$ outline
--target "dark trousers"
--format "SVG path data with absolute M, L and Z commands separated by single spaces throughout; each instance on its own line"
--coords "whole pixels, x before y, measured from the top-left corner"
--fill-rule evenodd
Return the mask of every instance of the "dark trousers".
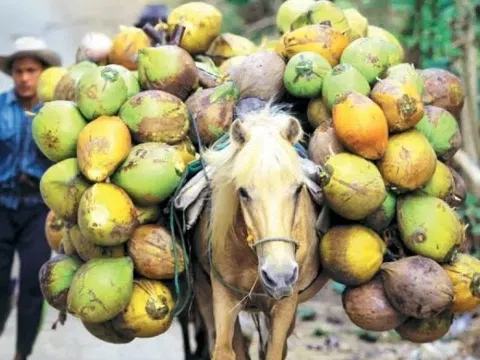
M 50 258 L 51 252 L 44 233 L 44 226 L 48 209 L 44 204 L 35 206 L 21 208 L 17 210 L 13 210 L 0 206 L 0 333 L 3 332 L 4 326 L 10 312 L 12 289 L 10 277 L 15 250 L 19 253 L 20 263 L 20 272 L 17 325 L 17 336 L 16 351 L 24 356 L 30 355 L 41 323 L 44 300 L 39 285 L 39 271 L 42 265 Z

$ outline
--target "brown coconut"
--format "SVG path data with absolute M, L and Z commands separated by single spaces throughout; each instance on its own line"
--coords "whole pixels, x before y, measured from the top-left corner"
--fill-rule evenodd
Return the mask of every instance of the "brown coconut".
M 388 263 L 384 263 L 381 267 L 381 272 L 383 276 L 386 293 L 392 305 L 399 311 L 408 316 L 420 319 L 432 318 L 448 308 L 452 304 L 454 293 L 452 282 L 445 271 L 438 263 L 431 259 L 420 256 L 411 256 L 403 259 Z
M 420 319 L 410 318 L 394 330 L 404 339 L 416 343 L 424 343 L 433 342 L 442 338 L 447 334 L 453 322 L 453 313 L 448 309 L 443 312 L 429 319 Z
M 341 152 L 345 151 L 343 146 L 336 136 L 332 123 L 331 117 L 328 121 L 318 126 L 313 133 L 310 139 L 308 147 L 308 154 L 310 159 L 315 163 L 319 165 L 323 166 L 330 157 Z
M 382 276 L 377 275 L 369 282 L 360 286 L 346 289 L 342 295 L 342 301 L 345 312 L 351 321 L 356 325 L 363 329 L 370 331 L 389 331 L 396 328 L 405 321 L 407 317 L 398 311 L 393 307 L 388 299 L 384 288 Z

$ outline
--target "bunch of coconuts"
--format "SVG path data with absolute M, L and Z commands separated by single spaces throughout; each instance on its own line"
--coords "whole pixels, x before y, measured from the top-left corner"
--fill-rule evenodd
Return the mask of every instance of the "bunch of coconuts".
M 88 33 L 79 46 L 76 63 L 67 69 L 53 68 L 43 73 L 39 83 L 39 97 L 49 105 L 34 129 L 40 150 L 61 166 L 50 172 L 50 184 L 61 184 L 62 193 L 49 202 L 52 214 L 46 227 L 52 243 L 58 244 L 58 228 L 63 220 L 67 234 L 82 232 L 80 254 L 67 236 L 58 248 L 86 258 L 124 256 L 132 258 L 136 276 L 158 279 L 148 261 L 157 259 L 160 247 L 171 241 L 167 230 L 156 225 L 163 204 L 167 204 L 189 162 L 196 160 L 202 147 L 211 145 L 229 130 L 232 121 L 243 113 L 263 107 L 267 102 L 292 104 L 292 112 L 301 121 L 308 136 L 303 142 L 310 158 L 318 167 L 318 184 L 322 187 L 331 227 L 320 235 L 320 253 L 323 265 L 333 279 L 348 286 L 343 295 L 344 309 L 354 324 L 371 331 L 397 330 L 403 338 L 417 342 L 435 341 L 448 331 L 454 315 L 476 308 L 480 303 L 480 261 L 457 251 L 464 240 L 464 226 L 454 211 L 465 199 L 465 184 L 449 163 L 462 142 L 457 120 L 465 100 L 459 77 L 444 69 L 417 69 L 404 62 L 404 48 L 390 32 L 370 24 L 356 9 L 343 9 L 327 0 L 286 0 L 276 13 L 279 36 L 257 44 L 237 34 L 221 33 L 222 15 L 216 7 L 202 2 L 190 2 L 173 9 L 166 22 L 140 29 L 123 25 L 112 39 L 97 33 Z M 115 201 L 102 197 L 110 187 L 129 214 L 122 217 L 122 236 L 110 228 L 110 235 L 97 236 L 95 217 L 95 200 L 115 212 Z M 88 327 L 99 339 L 120 341 L 118 329 L 108 319 L 101 331 Z M 70 279 L 80 263 L 73 263 L 65 279 Z M 143 245 L 152 236 L 159 246 Z M 123 310 L 131 297 L 131 290 L 123 300 Z M 56 138 L 44 136 L 54 130 Z M 70 280 L 60 289 L 69 290 Z M 89 195 L 80 205 L 83 194 Z

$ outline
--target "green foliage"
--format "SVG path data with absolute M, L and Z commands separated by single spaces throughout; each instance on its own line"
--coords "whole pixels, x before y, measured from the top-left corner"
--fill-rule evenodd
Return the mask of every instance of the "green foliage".
M 457 212 L 461 217 L 464 222 L 469 225 L 469 230 L 473 237 L 480 237 L 480 200 L 474 197 L 472 194 L 468 193 L 464 204 Z

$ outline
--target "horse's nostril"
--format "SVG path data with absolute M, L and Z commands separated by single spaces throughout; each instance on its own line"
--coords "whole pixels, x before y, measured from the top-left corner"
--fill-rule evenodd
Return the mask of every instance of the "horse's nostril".
M 262 269 L 261 272 L 261 276 L 263 280 L 266 285 L 273 288 L 276 286 L 276 282 L 270 277 L 265 269 Z
M 291 276 L 287 279 L 287 284 L 289 285 L 293 284 L 297 281 L 298 275 L 298 266 L 295 266 L 293 269 Z

